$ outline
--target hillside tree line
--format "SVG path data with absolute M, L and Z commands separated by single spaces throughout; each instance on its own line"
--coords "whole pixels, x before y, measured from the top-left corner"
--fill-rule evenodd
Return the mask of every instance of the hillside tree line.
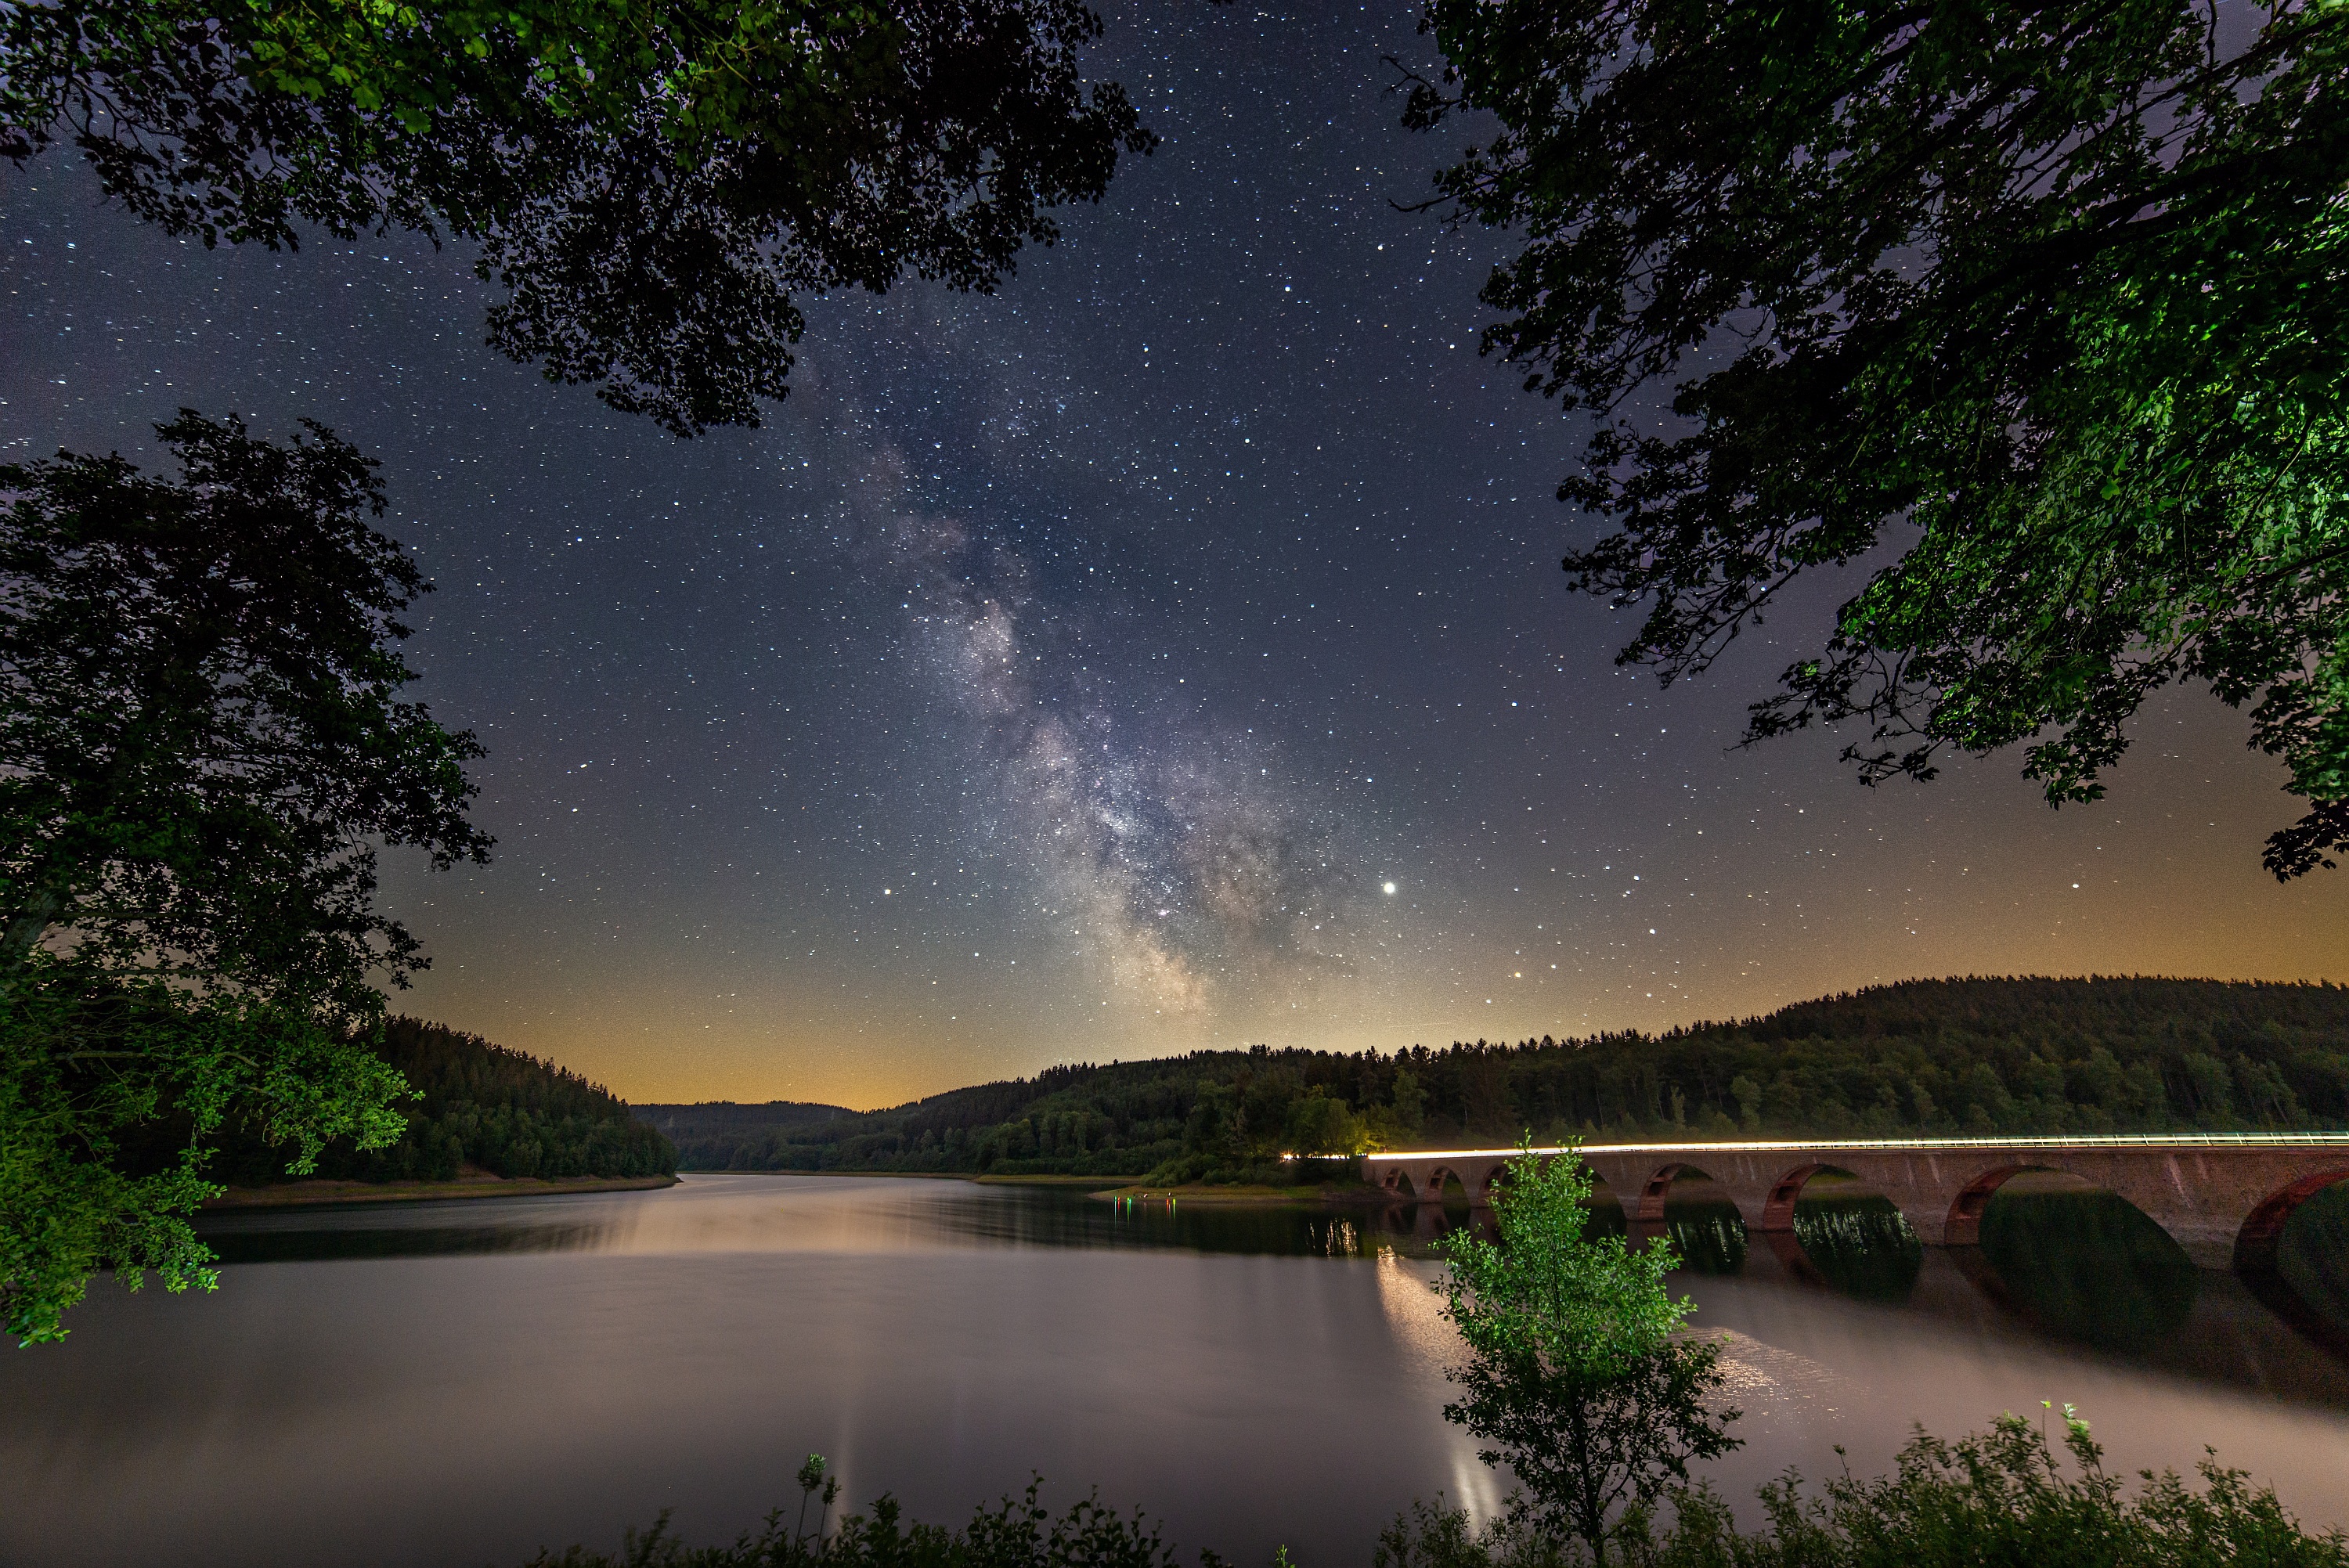
M 453 1029 L 401 1016 L 388 1020 L 374 1053 L 399 1072 L 419 1097 L 405 1106 L 406 1127 L 397 1140 L 376 1149 L 331 1144 L 317 1156 L 316 1176 L 371 1181 L 454 1179 L 469 1165 L 507 1178 L 636 1177 L 675 1173 L 678 1151 L 657 1130 L 634 1118 L 626 1103 L 574 1071 Z M 248 1130 L 223 1145 L 208 1174 L 239 1185 L 285 1180 L 284 1153 Z
M 2349 1127 L 2349 989 L 2335 986 L 2131 978 L 1967 979 L 1905 982 L 1800 1004 L 1762 1017 L 1642 1034 L 1421 1046 L 1390 1055 L 1257 1047 L 1132 1063 L 1069 1065 L 864 1114 L 811 1106 L 651 1106 L 638 1112 L 674 1139 L 687 1170 L 898 1171 L 1123 1175 L 1164 1181 L 1281 1181 L 1283 1153 L 1344 1156 L 1381 1149 L 1506 1143 L 1528 1130 L 1539 1140 L 1671 1140 L 2244 1130 Z

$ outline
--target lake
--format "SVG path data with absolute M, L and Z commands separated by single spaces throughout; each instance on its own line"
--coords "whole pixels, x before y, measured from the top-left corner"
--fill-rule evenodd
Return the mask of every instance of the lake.
M 811 1449 L 829 1455 L 856 1504 L 893 1491 L 917 1518 L 953 1522 L 1040 1470 L 1056 1507 L 1088 1491 L 1164 1520 L 1169 1539 L 1257 1568 L 1283 1542 L 1303 1568 L 1368 1568 L 1375 1531 L 1410 1499 L 1441 1493 L 1487 1511 L 1501 1490 L 1441 1413 L 1451 1341 L 1430 1285 L 1443 1214 L 1118 1205 L 1068 1191 L 931 1181 L 697 1174 L 669 1191 L 215 1216 L 204 1229 L 226 1262 L 217 1294 L 175 1297 L 97 1281 L 66 1342 L 0 1360 L 0 1560 L 11 1564 L 510 1564 L 576 1540 L 605 1548 L 667 1508 L 687 1540 L 727 1538 L 797 1495 L 789 1476 Z M 1734 1497 L 1784 1470 L 1883 1469 L 1915 1421 L 1951 1437 L 2046 1400 L 2080 1406 L 2117 1468 L 2191 1466 L 2206 1445 L 2276 1488 L 2310 1525 L 2349 1524 L 2349 1365 L 2280 1318 L 2232 1275 L 2193 1271 L 2085 1210 L 2064 1221 L 2017 1207 L 1978 1251 L 1907 1250 L 1872 1241 L 1864 1211 L 1807 1212 L 1808 1253 L 1722 1226 L 1700 1206 L 1677 1214 L 1700 1328 L 1724 1335 L 1745 1447 L 1710 1472 Z

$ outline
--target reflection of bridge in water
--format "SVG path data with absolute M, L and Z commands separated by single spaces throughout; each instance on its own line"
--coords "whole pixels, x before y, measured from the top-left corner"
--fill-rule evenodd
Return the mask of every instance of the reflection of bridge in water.
M 2007 1181 L 2029 1171 L 2056 1171 L 2119 1195 L 2163 1227 L 2198 1264 L 2261 1275 L 2273 1272 L 2278 1237 L 2292 1210 L 2322 1189 L 2349 1179 L 2349 1134 L 2220 1134 L 1903 1140 L 1700 1142 L 1645 1145 L 1584 1144 L 1578 1151 L 1622 1204 L 1635 1233 L 1659 1226 L 1676 1181 L 1706 1182 L 1713 1194 L 1733 1203 L 1747 1228 L 1764 1236 L 1793 1232 L 1795 1205 L 1814 1176 L 1847 1174 L 1891 1201 L 1923 1242 L 1950 1247 L 1976 1244 L 1983 1207 Z M 1372 1154 L 1362 1158 L 1364 1179 L 1402 1197 L 1433 1202 L 1456 1180 L 1471 1204 L 1484 1203 L 1516 1150 L 1484 1149 Z

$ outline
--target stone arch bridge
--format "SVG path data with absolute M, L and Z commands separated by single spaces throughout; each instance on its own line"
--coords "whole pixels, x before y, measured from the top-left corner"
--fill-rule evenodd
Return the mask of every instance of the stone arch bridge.
M 1975 1245 L 1982 1210 L 2001 1184 L 2026 1171 L 2060 1171 L 2120 1195 L 2164 1227 L 2198 1264 L 2254 1274 L 2272 1271 L 2278 1237 L 2292 1210 L 2323 1187 L 2349 1179 L 2349 1133 L 2139 1136 L 1901 1140 L 1702 1142 L 1646 1145 L 1588 1144 L 1577 1150 L 1622 1203 L 1632 1224 L 1661 1222 L 1672 1183 L 1681 1179 L 1707 1179 L 1718 1194 L 1735 1203 L 1749 1231 L 1791 1231 L 1795 1202 L 1812 1176 L 1833 1172 L 1857 1178 L 1895 1204 L 1927 1244 Z M 1362 1158 L 1364 1178 L 1404 1199 L 1433 1202 L 1455 1178 L 1472 1203 L 1485 1203 L 1515 1149 L 1375 1153 Z

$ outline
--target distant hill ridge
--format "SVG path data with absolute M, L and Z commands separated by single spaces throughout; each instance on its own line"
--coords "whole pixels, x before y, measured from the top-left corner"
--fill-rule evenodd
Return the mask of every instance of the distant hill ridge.
M 640 1106 L 636 1115 L 677 1141 L 681 1169 L 989 1171 L 1149 1176 L 1154 1180 L 1268 1180 L 1282 1150 L 1329 1151 L 1568 1135 L 1661 1139 L 1745 1136 L 1810 1137 L 2349 1127 L 2349 989 L 2335 985 L 2133 977 L 1971 977 L 1904 982 L 1806 1001 L 1755 1018 L 1570 1039 L 1461 1042 L 1387 1055 L 1258 1047 L 1143 1061 L 1068 1065 L 867 1113 L 800 1103 Z
M 651 1104 L 636 1107 L 633 1113 L 639 1121 L 659 1131 L 677 1146 L 682 1169 L 727 1169 L 724 1157 L 743 1140 L 860 1115 L 848 1108 L 818 1103 L 779 1100 L 759 1103 L 740 1103 L 721 1100 L 684 1105 Z M 706 1157 L 716 1153 L 714 1163 Z

